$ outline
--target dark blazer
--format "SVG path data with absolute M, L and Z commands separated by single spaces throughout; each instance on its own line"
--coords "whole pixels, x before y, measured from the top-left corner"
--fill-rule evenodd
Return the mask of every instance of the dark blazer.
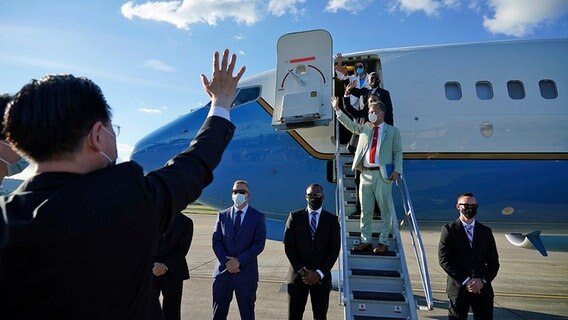
M 174 281 L 182 281 L 190 278 L 186 257 L 192 241 L 193 233 L 193 221 L 185 215 L 180 213 L 176 218 L 167 231 L 163 234 L 155 261 L 165 264 L 168 268 L 167 272 L 163 275 Z
M 219 212 L 215 229 L 212 236 L 213 250 L 217 258 L 213 276 L 217 279 L 221 280 L 232 276 L 234 282 L 259 282 L 258 263 L 258 256 L 264 249 L 266 238 L 266 231 L 265 218 L 264 214 L 249 206 L 244 219 L 241 224 L 238 235 L 234 234 L 234 225 L 231 214 L 235 207 L 231 207 L 223 211 Z M 240 272 L 233 274 L 224 271 L 228 256 L 236 257 L 239 261 L 240 265 Z
M 447 293 L 451 296 L 457 296 L 462 284 L 468 277 L 475 278 L 483 278 L 486 282 L 485 286 L 491 287 L 491 282 L 496 276 L 500 266 L 498 259 L 498 254 L 495 241 L 491 229 L 477 221 L 475 223 L 473 242 L 473 247 L 470 247 L 468 238 L 465 230 L 460 220 L 458 219 L 451 223 L 443 226 L 439 246 L 439 262 L 441 267 L 447 274 Z
M 369 93 L 370 95 L 373 89 L 364 88 L 354 88 L 350 90 L 351 94 L 359 98 L 363 95 L 363 99 L 362 101 L 366 107 L 362 110 L 358 110 L 354 108 L 349 104 L 346 105 L 346 110 L 351 113 L 355 117 L 365 117 L 366 121 L 368 121 L 367 115 L 368 113 L 368 105 L 367 107 Z M 387 110 L 386 111 L 384 119 L 384 122 L 391 125 L 394 125 L 393 114 L 393 108 L 391 99 L 389 91 L 381 88 L 376 88 L 375 94 L 379 96 L 380 101 L 385 104 Z
M 311 232 L 309 224 L 309 214 L 307 209 L 301 209 L 290 213 L 286 225 L 284 237 L 284 242 L 285 252 L 290 262 L 290 266 L 287 278 L 288 283 L 293 283 L 299 270 L 304 267 L 314 271 L 319 269 L 324 275 L 324 279 L 331 279 L 331 271 L 337 259 L 340 249 L 340 229 L 337 216 L 325 210 L 322 210 L 319 220 L 314 240 L 311 237 Z
M 224 150 L 233 136 L 235 126 L 222 117 L 208 117 L 191 146 L 170 161 L 167 166 L 144 175 L 143 168 L 134 162 L 127 162 L 101 169 L 84 175 L 61 172 L 40 173 L 28 179 L 9 197 L 0 197 L 1 219 L 7 217 L 9 233 L 8 241 L 1 255 L 1 263 L 6 276 L 0 286 L 0 319 L 162 319 L 159 302 L 156 298 L 152 269 L 160 238 L 175 215 L 200 196 L 202 190 L 213 180 L 212 170 L 219 164 Z

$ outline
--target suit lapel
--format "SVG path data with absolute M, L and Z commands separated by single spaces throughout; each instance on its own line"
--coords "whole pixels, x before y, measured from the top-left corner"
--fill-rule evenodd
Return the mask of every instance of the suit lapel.
M 248 228 L 248 225 L 251 224 L 254 217 L 252 216 L 255 214 L 254 210 L 249 204 L 249 207 L 244 217 L 244 218 L 241 222 L 240 230 L 243 230 L 243 228 Z M 240 235 L 236 235 L 237 238 Z M 241 234 L 240 232 L 239 234 Z

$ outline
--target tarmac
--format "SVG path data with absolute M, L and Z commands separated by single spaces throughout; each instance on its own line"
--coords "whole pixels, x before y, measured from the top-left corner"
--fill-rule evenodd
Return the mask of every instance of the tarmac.
M 505 238 L 504 234 L 516 230 L 507 230 L 509 226 L 490 225 L 494 231 L 500 258 L 501 269 L 493 283 L 495 297 L 494 320 L 516 320 L 520 319 L 541 320 L 551 320 L 568 319 L 568 252 L 550 252 L 548 257 L 541 256 L 537 251 L 517 248 L 510 244 Z M 191 278 L 184 282 L 184 292 L 182 302 L 182 319 L 211 319 L 212 313 L 211 289 L 212 285 L 212 272 L 216 259 L 211 248 L 211 236 L 217 216 L 210 214 L 188 214 L 194 222 L 194 232 L 193 241 L 187 257 Z M 420 307 L 418 314 L 420 319 L 447 319 L 446 273 L 438 266 L 437 249 L 442 222 L 436 223 L 420 224 L 421 234 L 426 252 L 434 303 L 434 310 L 422 310 L 426 304 L 408 231 L 404 226 L 401 231 L 415 299 Z M 289 265 L 281 242 L 267 240 L 266 247 L 259 257 L 260 282 L 258 288 L 255 312 L 256 319 L 265 320 L 287 319 L 287 296 L 285 278 Z M 344 319 L 344 310 L 339 301 L 339 292 L 331 291 L 328 320 Z M 233 299 L 228 319 L 240 319 L 235 299 Z M 303 319 L 313 319 L 309 300 Z M 550 226 L 557 231 L 566 232 L 566 226 Z M 519 230 L 531 231 L 518 226 Z M 474 319 L 471 313 L 468 319 Z

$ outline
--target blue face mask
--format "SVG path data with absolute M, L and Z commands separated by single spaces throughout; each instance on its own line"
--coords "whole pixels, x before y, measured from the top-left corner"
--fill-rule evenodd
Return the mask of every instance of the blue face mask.
M 20 157 L 16 162 L 11 163 L 7 161 L 4 159 L 0 158 L 0 161 L 5 163 L 6 164 L 7 176 L 11 176 L 21 172 L 26 168 L 29 164 L 26 160 Z
M 364 68 L 360 67 L 358 68 L 357 69 L 357 73 L 360 75 L 364 73 Z

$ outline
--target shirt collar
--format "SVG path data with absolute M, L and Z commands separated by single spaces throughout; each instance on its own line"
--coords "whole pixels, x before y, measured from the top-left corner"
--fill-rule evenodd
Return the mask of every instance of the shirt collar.
M 321 214 L 322 208 L 321 206 L 318 210 L 315 210 L 315 211 L 308 207 L 307 208 L 308 213 L 316 212 L 317 214 Z
M 470 226 L 475 227 L 475 221 L 477 220 L 473 219 L 471 223 L 468 225 L 472 225 Z M 461 220 L 460 221 L 465 228 L 466 224 L 467 226 L 468 224 Z
M 246 213 L 248 209 L 249 205 L 247 204 L 244 208 L 240 209 L 239 209 L 235 206 L 233 206 L 233 213 L 236 214 L 236 212 L 240 210 L 243 213 L 241 214 L 246 214 Z

